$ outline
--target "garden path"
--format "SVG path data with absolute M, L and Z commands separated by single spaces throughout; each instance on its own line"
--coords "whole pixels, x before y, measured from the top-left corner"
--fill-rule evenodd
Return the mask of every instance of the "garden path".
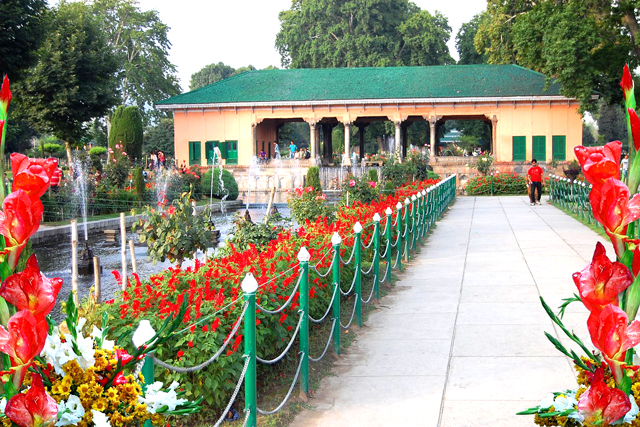
M 334 376 L 325 378 L 309 403 L 313 407 L 299 414 L 291 425 L 305 427 L 326 426 L 529 427 L 534 425 L 532 416 L 516 416 L 515 412 L 537 405 L 545 393 L 575 387 L 575 378 L 570 361 L 555 350 L 543 334 L 546 330 L 570 345 L 549 320 L 538 299 L 541 294 L 553 308 L 575 292 L 571 274 L 582 269 L 591 258 L 597 240 L 606 243 L 598 234 L 544 201 L 542 206 L 530 207 L 526 197 L 459 197 L 441 220 L 421 251 L 395 283 L 395 289 L 381 301 L 379 309 L 372 313 L 353 345 L 345 350 L 333 370 Z M 587 341 L 586 310 L 574 303 L 566 312 L 565 323 Z M 613 257 L 612 248 L 607 244 L 609 255 Z

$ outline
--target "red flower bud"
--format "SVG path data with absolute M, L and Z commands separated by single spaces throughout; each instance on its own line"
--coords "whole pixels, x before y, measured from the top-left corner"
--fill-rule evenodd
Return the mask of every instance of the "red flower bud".
M 0 118 L 6 119 L 10 102 L 12 98 L 12 93 L 11 95 L 9 80 L 5 74 L 4 78 L 3 83 L 0 89 Z

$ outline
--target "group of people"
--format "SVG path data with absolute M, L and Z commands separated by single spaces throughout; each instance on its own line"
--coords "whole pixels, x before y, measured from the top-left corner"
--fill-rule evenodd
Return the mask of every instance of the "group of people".
M 309 149 L 305 147 L 303 148 L 298 148 L 294 141 L 290 141 L 289 147 L 289 159 L 309 159 L 311 156 Z M 282 158 L 280 151 L 280 146 L 276 140 L 273 144 L 273 158 Z M 269 157 L 263 148 L 259 153 L 258 158 L 261 163 L 266 163 L 269 159 Z
M 166 157 L 164 152 L 160 150 L 155 150 L 150 153 L 149 159 L 148 170 L 154 170 L 160 168 L 164 168 L 166 165 Z

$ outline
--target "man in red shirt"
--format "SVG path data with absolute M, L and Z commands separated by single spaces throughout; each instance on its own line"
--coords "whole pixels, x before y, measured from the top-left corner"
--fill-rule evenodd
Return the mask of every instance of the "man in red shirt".
M 538 166 L 536 158 L 531 161 L 532 166 L 527 172 L 530 190 L 529 193 L 531 205 L 533 207 L 536 203 L 540 206 L 540 202 L 542 187 L 542 181 L 543 169 Z M 537 198 L 536 195 L 536 189 L 537 191 Z

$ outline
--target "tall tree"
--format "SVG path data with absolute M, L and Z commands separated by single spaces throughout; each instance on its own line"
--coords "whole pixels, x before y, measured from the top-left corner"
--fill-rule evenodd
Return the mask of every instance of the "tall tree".
M 16 93 L 22 92 L 25 114 L 40 132 L 49 133 L 65 141 L 78 142 L 84 133 L 84 125 L 94 118 L 104 115 L 115 102 L 117 61 L 106 41 L 100 19 L 94 16 L 90 8 L 82 3 L 61 1 L 53 12 L 53 21 L 45 39 L 38 53 L 39 61 L 28 73 Z
M 463 23 L 456 36 L 456 46 L 459 56 L 458 64 L 479 64 L 486 63 L 487 61 L 486 55 L 478 52 L 474 42 L 480 21 L 483 17 L 483 14 L 477 14 L 468 23 Z
M 119 104 L 136 105 L 142 110 L 157 101 L 181 93 L 175 67 L 167 58 L 171 44 L 168 38 L 169 27 L 160 20 L 158 12 L 154 10 L 142 11 L 135 0 L 92 0 L 92 9 L 103 23 L 107 36 L 107 40 L 118 60 L 119 67 L 117 73 Z
M 438 65 L 446 65 L 455 63 L 449 52 L 447 44 L 451 33 L 451 28 L 448 24 L 447 18 L 439 12 L 432 16 L 429 12 L 423 10 L 413 14 L 397 28 L 402 40 L 400 50 L 397 56 L 402 65 L 415 66 Z
M 592 96 L 598 94 L 610 103 L 620 101 L 619 81 L 622 65 L 628 61 L 632 70 L 639 62 L 638 49 L 634 43 L 637 32 L 636 8 L 630 7 L 638 1 L 570 0 L 488 0 L 487 16 L 481 20 L 475 40 L 476 48 L 487 55 L 490 63 L 505 63 L 514 62 L 543 73 L 550 78 L 554 78 L 562 84 L 563 94 L 580 100 L 582 110 L 595 110 L 597 106 Z
M 45 33 L 46 16 L 47 10 L 45 0 L 1 0 L 0 5 L 0 76 L 8 75 L 13 82 L 19 80 L 21 72 L 35 63 L 37 50 Z
M 281 28 L 276 37 L 276 47 L 280 53 L 283 66 L 293 68 L 352 67 L 433 64 L 444 64 L 452 62 L 446 44 L 450 30 L 446 18 L 439 14 L 432 16 L 407 0 L 294 0 L 291 8 L 280 13 Z
M 150 125 L 145 129 L 144 136 L 143 152 L 148 153 L 157 150 L 163 151 L 167 156 L 174 156 L 174 123 L 172 118 L 161 118 L 157 124 Z
M 618 104 L 611 105 L 601 101 L 599 114 L 597 118 L 598 131 L 603 143 L 616 140 L 623 141 L 627 140 L 627 133 L 626 120 L 623 108 Z
M 190 84 L 190 90 L 194 90 L 214 83 L 221 80 L 243 73 L 243 72 L 256 70 L 256 66 L 250 65 L 236 69 L 221 62 L 216 63 L 218 64 L 211 64 L 204 67 L 197 72 L 191 75 Z M 264 69 L 271 69 L 277 67 L 270 66 Z

